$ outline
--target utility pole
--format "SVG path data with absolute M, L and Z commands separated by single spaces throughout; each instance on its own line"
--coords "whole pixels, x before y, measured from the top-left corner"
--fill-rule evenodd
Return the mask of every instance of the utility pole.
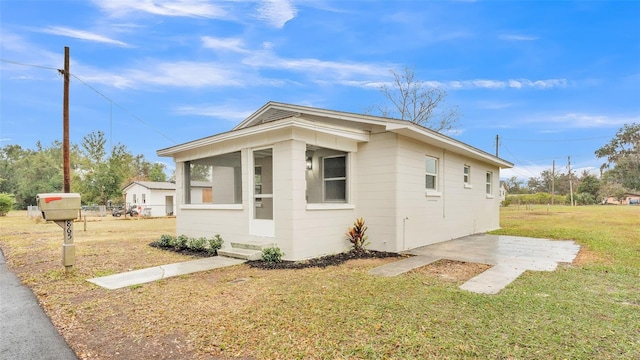
M 574 206 L 573 196 L 572 185 L 572 177 L 570 160 L 570 156 L 568 156 L 568 166 L 569 178 L 570 196 L 571 206 Z
M 495 150 L 495 156 L 498 157 L 499 141 L 499 135 L 496 135 Z
M 62 151 L 63 155 L 63 193 L 70 193 L 70 153 L 69 138 L 69 80 L 70 76 L 69 55 L 69 47 L 64 47 L 64 68 L 63 72 L 64 82 L 63 107 L 63 147 Z
M 553 160 L 552 167 L 552 179 L 551 198 L 551 205 L 554 205 L 555 186 L 555 160 Z

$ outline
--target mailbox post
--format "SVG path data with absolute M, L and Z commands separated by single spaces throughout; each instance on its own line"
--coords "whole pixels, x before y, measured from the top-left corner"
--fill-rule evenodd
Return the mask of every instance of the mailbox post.
M 36 198 L 37 204 L 44 220 L 53 221 L 63 229 L 63 235 L 64 241 L 62 249 L 62 263 L 65 267 L 67 271 L 71 269 L 75 263 L 75 246 L 73 242 L 73 222 L 78 216 L 78 212 L 81 206 L 80 194 L 74 193 L 46 193 L 44 194 L 38 194 Z

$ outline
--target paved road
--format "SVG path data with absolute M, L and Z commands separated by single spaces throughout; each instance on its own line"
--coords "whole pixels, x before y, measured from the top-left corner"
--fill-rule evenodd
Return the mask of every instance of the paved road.
M 0 249 L 0 360 L 19 359 L 37 360 L 42 359 L 54 359 L 58 360 L 77 359 L 74 353 L 53 325 L 39 305 L 35 297 L 29 288 L 21 284 L 18 278 L 7 269 L 5 259 Z

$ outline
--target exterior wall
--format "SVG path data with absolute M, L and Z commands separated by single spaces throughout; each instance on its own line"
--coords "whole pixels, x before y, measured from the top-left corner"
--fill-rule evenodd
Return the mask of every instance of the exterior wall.
M 358 194 L 357 215 L 364 217 L 367 224 L 370 244 L 369 248 L 384 251 L 399 251 L 452 239 L 471 234 L 495 229 L 499 227 L 499 168 L 471 159 L 391 133 L 382 133 L 371 136 L 371 142 L 361 144 L 358 154 L 358 182 L 356 186 Z M 425 187 L 425 156 L 430 156 L 438 159 L 438 180 L 436 192 L 426 192 Z M 487 170 L 493 173 L 493 196 L 486 196 L 485 177 Z M 471 166 L 470 186 L 465 186 L 463 179 L 464 164 Z
M 135 183 L 126 190 L 125 197 L 126 205 L 134 207 L 140 210 L 142 215 L 154 217 L 161 217 L 167 215 L 166 200 L 167 195 L 175 198 L 175 191 L 173 190 L 167 190 L 151 189 L 136 183 Z M 175 200 L 174 198 L 173 208 L 170 212 L 175 213 Z M 144 204 L 142 199 L 144 194 L 145 199 Z M 134 193 L 136 200 L 134 203 Z
M 395 251 L 401 248 L 401 239 L 398 235 L 398 228 L 402 223 L 402 215 L 397 212 L 397 198 L 398 188 L 397 173 L 399 168 L 398 159 L 398 140 L 396 135 L 391 133 L 379 133 L 371 135 L 369 143 L 361 143 L 357 155 L 357 165 L 354 177 L 356 181 L 353 187 L 357 195 L 357 207 L 355 215 L 349 225 L 358 217 L 363 217 L 368 228 L 367 232 L 370 243 L 369 248 L 382 251 Z
M 402 245 L 396 250 L 402 250 L 448 240 L 475 233 L 489 231 L 499 227 L 499 168 L 437 148 L 400 137 L 398 149 L 398 187 L 397 204 L 398 214 L 404 219 L 404 223 L 396 226 L 397 237 L 402 239 Z M 436 192 L 425 191 L 424 166 L 425 156 L 438 158 L 438 187 Z M 486 195 L 485 180 L 487 171 L 492 171 L 492 196 Z M 470 165 L 470 184 L 466 186 L 463 180 L 464 165 Z

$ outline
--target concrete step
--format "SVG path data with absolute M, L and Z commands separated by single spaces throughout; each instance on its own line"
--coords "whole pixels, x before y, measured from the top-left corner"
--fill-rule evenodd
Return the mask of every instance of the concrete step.
M 269 242 L 246 241 L 245 241 L 241 243 L 239 242 L 232 242 L 230 243 L 232 248 L 237 249 L 257 250 L 261 252 L 262 250 L 266 248 L 273 247 L 275 243 Z
M 219 249 L 217 252 L 219 256 L 224 256 L 238 259 L 249 260 L 257 260 L 261 259 L 262 255 L 262 251 L 260 250 L 233 247 L 229 248 Z

